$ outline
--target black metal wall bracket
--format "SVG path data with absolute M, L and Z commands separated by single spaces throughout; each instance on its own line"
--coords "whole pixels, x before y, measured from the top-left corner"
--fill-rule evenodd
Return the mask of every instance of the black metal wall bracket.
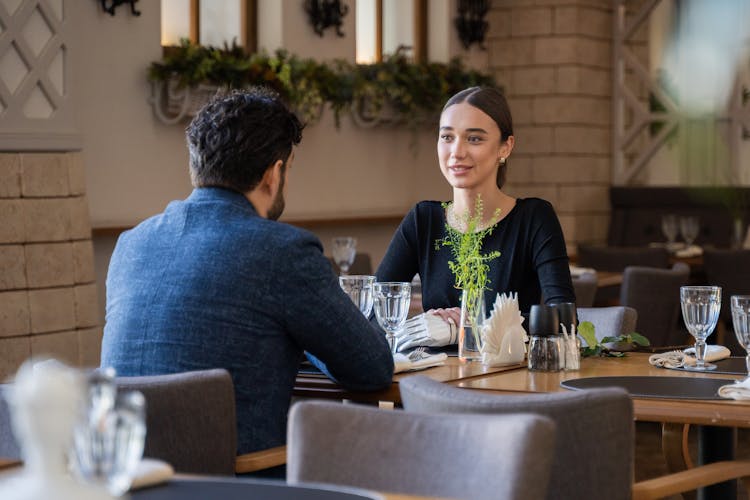
M 341 28 L 343 24 L 343 19 L 348 11 L 348 6 L 341 4 L 340 0 L 305 0 L 305 9 L 315 32 L 322 38 L 325 28 L 335 27 L 336 34 L 340 37 L 345 37 Z
M 135 3 L 139 0 L 110 0 L 108 7 L 107 4 L 107 0 L 100 0 L 103 10 L 113 16 L 115 15 L 115 9 L 119 6 L 125 4 L 129 4 L 130 6 L 131 14 L 135 16 L 140 16 L 141 12 L 135 9 Z

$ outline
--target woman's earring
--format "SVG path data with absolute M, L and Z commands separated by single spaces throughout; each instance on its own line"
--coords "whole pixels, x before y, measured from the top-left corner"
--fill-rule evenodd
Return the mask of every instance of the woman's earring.
M 505 157 L 501 157 L 499 158 L 498 167 L 501 166 L 503 166 L 504 165 L 506 161 Z

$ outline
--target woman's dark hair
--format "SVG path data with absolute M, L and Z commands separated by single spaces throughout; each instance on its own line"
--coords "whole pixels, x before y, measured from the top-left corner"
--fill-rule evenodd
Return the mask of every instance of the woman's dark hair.
M 186 134 L 190 157 L 190 173 L 194 187 L 218 186 L 245 193 L 256 187 L 267 169 L 277 161 L 282 159 L 285 168 L 293 147 L 301 141 L 303 125 L 281 100 L 278 94 L 266 88 L 259 87 L 241 91 L 235 91 L 228 95 L 216 98 L 204 106 L 187 127 Z
M 443 108 L 443 112 L 449 107 L 455 104 L 465 102 L 477 108 L 492 118 L 497 124 L 501 134 L 501 141 L 507 141 L 508 137 L 513 135 L 513 126 L 511 113 L 507 102 L 504 96 L 499 90 L 489 87 L 471 87 L 455 94 L 448 100 Z M 498 188 L 502 188 L 505 182 L 508 162 L 507 160 L 499 166 L 496 181 Z

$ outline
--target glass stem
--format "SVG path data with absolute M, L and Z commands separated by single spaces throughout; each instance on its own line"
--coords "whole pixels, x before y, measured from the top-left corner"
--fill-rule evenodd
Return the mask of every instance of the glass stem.
M 704 366 L 704 361 L 706 348 L 706 344 L 704 340 L 697 340 L 695 345 L 696 357 L 696 365 L 699 369 Z
M 748 352 L 748 353 L 746 356 L 746 366 L 748 373 L 749 376 L 750 374 L 750 352 Z

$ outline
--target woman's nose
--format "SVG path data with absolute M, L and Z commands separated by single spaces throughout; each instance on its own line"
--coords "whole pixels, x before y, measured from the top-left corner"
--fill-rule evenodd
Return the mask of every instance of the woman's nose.
M 465 150 L 465 146 L 461 140 L 457 140 L 452 143 L 451 148 L 451 155 L 455 157 L 460 158 L 464 156 Z

